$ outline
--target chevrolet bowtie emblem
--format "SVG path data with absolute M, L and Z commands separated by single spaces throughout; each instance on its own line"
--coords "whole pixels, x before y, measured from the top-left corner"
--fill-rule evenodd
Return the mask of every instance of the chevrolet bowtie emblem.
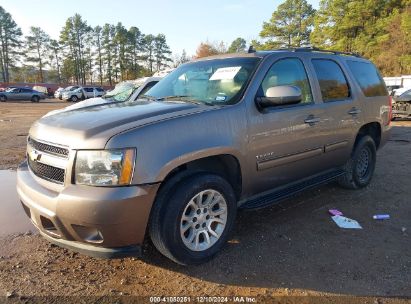
M 34 161 L 38 161 L 40 160 L 42 155 L 35 150 L 33 150 L 29 153 L 31 154 L 29 155 L 31 160 Z

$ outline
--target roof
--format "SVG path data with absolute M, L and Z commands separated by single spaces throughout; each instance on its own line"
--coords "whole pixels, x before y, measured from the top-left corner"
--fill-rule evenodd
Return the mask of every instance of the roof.
M 261 58 L 277 53 L 321 53 L 333 55 L 337 55 L 351 56 L 359 58 L 363 58 L 359 54 L 351 52 L 343 52 L 331 50 L 326 50 L 310 47 L 303 47 L 299 48 L 286 48 L 270 50 L 260 51 L 256 51 L 251 48 L 247 53 L 236 53 L 222 54 L 196 59 L 193 61 L 199 61 L 217 59 L 230 58 L 234 58 L 255 57 Z

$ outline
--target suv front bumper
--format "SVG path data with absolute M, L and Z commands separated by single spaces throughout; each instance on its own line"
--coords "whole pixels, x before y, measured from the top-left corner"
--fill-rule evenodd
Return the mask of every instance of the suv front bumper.
M 17 173 L 17 191 L 26 213 L 37 228 L 47 239 L 58 245 L 93 256 L 106 258 L 133 255 L 138 255 L 140 251 L 140 246 L 143 242 L 151 208 L 158 190 L 159 184 L 140 186 L 114 187 L 95 187 L 71 184 L 66 186 L 59 192 L 51 191 L 38 183 L 25 162 L 19 166 Z

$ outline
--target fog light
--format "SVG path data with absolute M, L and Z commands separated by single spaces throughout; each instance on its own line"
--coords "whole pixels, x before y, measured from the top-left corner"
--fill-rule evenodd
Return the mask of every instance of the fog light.
M 77 225 L 73 224 L 72 227 L 80 238 L 85 241 L 91 243 L 102 243 L 104 239 L 101 233 L 98 229 L 92 227 L 88 227 L 80 225 Z

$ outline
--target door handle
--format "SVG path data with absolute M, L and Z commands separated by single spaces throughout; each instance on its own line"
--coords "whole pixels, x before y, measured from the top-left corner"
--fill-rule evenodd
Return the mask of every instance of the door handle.
M 304 121 L 306 124 L 313 125 L 321 121 L 321 119 L 319 118 L 317 118 L 312 115 L 308 116 Z
M 357 115 L 361 113 L 361 110 L 356 108 L 357 107 L 354 107 L 347 113 L 354 116 L 355 115 Z

